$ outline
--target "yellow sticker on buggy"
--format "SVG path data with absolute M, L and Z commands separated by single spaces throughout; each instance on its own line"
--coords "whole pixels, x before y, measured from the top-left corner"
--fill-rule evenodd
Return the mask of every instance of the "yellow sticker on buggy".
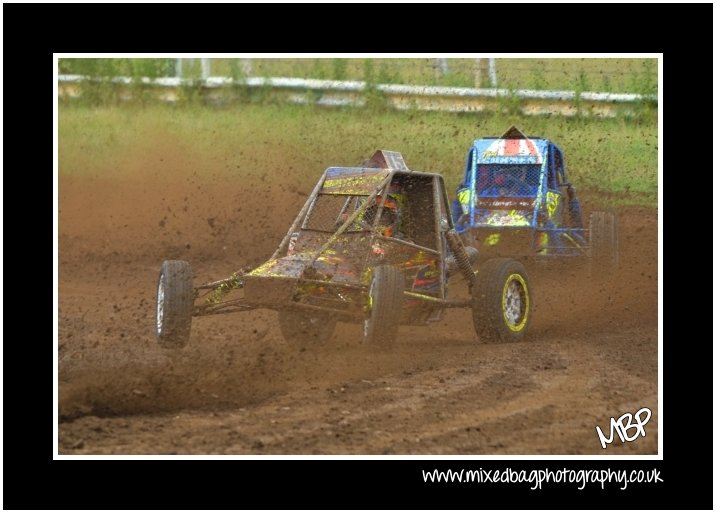
M 558 208 L 560 199 L 560 195 L 554 192 L 548 191 L 546 194 L 546 205 L 548 216 L 549 218 L 553 218 Z

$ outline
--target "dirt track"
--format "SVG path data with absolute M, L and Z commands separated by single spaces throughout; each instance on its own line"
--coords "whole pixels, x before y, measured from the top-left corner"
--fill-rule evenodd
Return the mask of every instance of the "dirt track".
M 657 454 L 657 236 L 655 211 L 631 208 L 620 211 L 623 266 L 611 285 L 594 286 L 577 276 L 533 275 L 536 309 L 529 341 L 515 344 L 478 344 L 468 311 L 452 311 L 441 323 L 425 328 L 401 328 L 399 344 L 388 351 L 362 347 L 359 326 L 340 325 L 330 345 L 316 348 L 293 347 L 283 340 L 272 312 L 262 311 L 196 319 L 188 348 L 175 352 L 159 349 L 153 334 L 155 290 L 158 269 L 163 259 L 178 258 L 190 261 L 199 282 L 222 278 L 245 264 L 258 264 L 274 250 L 310 189 L 268 186 L 258 178 L 250 184 L 218 180 L 202 185 L 188 173 L 175 175 L 170 183 L 161 177 L 174 163 L 162 161 L 154 171 L 117 177 L 60 178 L 59 295 L 60 454 Z M 625 444 L 616 441 L 603 452 L 594 427 L 608 428 L 609 418 L 647 406 L 654 412 L 644 438 Z M 269 201 L 280 207 L 266 220 Z

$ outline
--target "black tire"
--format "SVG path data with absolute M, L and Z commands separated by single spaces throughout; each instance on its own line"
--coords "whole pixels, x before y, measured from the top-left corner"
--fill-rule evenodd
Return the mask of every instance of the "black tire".
M 397 337 L 402 310 L 403 296 L 405 285 L 405 279 L 402 273 L 398 268 L 391 266 L 379 266 L 374 269 L 369 292 L 369 316 L 364 322 L 364 343 L 383 346 L 392 344 Z
M 160 270 L 157 288 L 156 331 L 157 339 L 160 346 L 165 348 L 176 349 L 184 347 L 189 340 L 194 302 L 194 295 L 192 279 L 192 271 L 190 266 L 186 261 L 171 260 L 163 262 Z
M 311 312 L 299 312 L 290 310 L 278 311 L 278 318 L 279 324 L 283 337 L 288 343 L 302 345 L 319 345 L 331 338 L 335 330 L 336 324 L 336 320 L 325 314 L 315 314 Z
M 473 298 L 472 302 L 473 320 L 476 333 L 483 342 L 513 342 L 523 339 L 532 318 L 533 300 L 526 271 L 520 262 L 507 258 L 494 258 L 486 261 L 480 266 L 472 292 Z
M 611 277 L 611 273 L 618 268 L 619 262 L 618 225 L 617 219 L 613 212 L 598 211 L 591 213 L 589 226 L 590 232 L 590 273 L 593 278 Z

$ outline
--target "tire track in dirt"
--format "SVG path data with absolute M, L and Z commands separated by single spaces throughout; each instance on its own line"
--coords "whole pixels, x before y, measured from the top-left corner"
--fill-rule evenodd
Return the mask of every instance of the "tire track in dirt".
M 559 340 L 530 345 L 526 343 L 495 347 L 477 345 L 467 352 L 476 359 L 468 365 L 454 357 L 433 370 L 405 370 L 400 373 L 377 373 L 369 379 L 337 379 L 344 372 L 340 369 L 308 386 L 294 382 L 296 389 L 279 393 L 242 408 L 239 414 L 234 408 L 208 414 L 188 413 L 191 424 L 188 439 L 192 445 L 181 444 L 182 452 L 192 453 L 196 438 L 214 439 L 213 452 L 224 453 L 293 454 L 348 454 L 354 452 L 372 454 L 470 454 L 499 453 L 520 454 L 526 442 L 520 438 L 536 430 L 528 424 L 546 414 L 554 421 L 560 419 L 555 410 L 577 407 L 586 417 L 584 422 L 572 428 L 582 433 L 579 450 L 570 448 L 563 453 L 599 453 L 592 418 L 603 425 L 608 408 L 583 405 L 584 396 L 599 395 L 600 376 L 586 371 L 601 364 L 598 355 L 584 354 L 582 345 Z M 219 424 L 238 434 L 226 446 L 210 435 Z M 549 442 L 536 452 L 532 441 L 530 453 L 559 454 L 561 446 Z M 434 341 L 415 341 L 423 351 L 440 353 Z M 495 430 L 504 422 L 510 425 L 513 435 L 506 437 Z M 624 384 L 629 388 L 642 387 L 650 381 L 638 378 Z M 399 354 L 370 359 L 374 361 L 401 360 Z M 581 360 L 586 357 L 586 363 L 576 365 L 574 351 Z M 327 355 L 317 355 L 318 360 L 332 359 Z M 621 402 L 615 402 L 616 407 L 627 407 Z M 457 343 L 460 351 L 467 345 Z M 122 449 L 114 446 L 109 453 Z M 195 449 L 202 454 L 202 444 Z

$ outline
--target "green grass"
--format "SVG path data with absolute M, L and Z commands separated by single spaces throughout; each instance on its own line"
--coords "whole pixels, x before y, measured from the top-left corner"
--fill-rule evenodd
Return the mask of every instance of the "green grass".
M 330 109 L 292 105 L 263 105 L 241 104 L 222 109 L 190 105 L 182 107 L 160 105 L 93 108 L 62 103 L 59 112 L 59 174 L 119 177 L 136 169 L 144 169 L 155 159 L 175 159 L 178 165 L 201 176 L 225 175 L 243 179 L 262 179 L 277 174 L 277 180 L 290 181 L 303 188 L 310 187 L 325 168 L 331 165 L 357 165 L 377 149 L 401 151 L 410 169 L 441 172 L 446 178 L 450 196 L 462 177 L 466 152 L 474 138 L 502 133 L 513 123 L 528 134 L 552 139 L 564 150 L 570 179 L 580 191 L 610 193 L 621 202 L 656 207 L 657 183 L 657 129 L 655 121 L 548 118 L 489 115 L 384 111 L 378 112 L 362 109 Z
M 657 94 L 657 60 L 640 58 L 557 58 L 549 59 L 502 58 L 495 60 L 499 87 L 513 89 L 547 89 Z M 391 83 L 472 87 L 478 86 L 489 87 L 489 79 L 484 58 L 479 81 L 476 81 L 476 59 L 448 59 L 449 74 L 443 76 L 439 71 L 434 58 L 371 59 L 361 58 L 308 58 L 274 59 L 260 58 L 251 60 L 251 76 L 277 76 L 345 80 L 365 80 L 371 83 Z M 175 59 L 60 59 L 60 72 L 104 76 L 122 75 L 134 77 L 174 76 Z M 240 59 L 211 59 L 211 75 L 241 77 L 245 72 Z M 186 59 L 183 65 L 183 75 L 190 78 L 199 78 L 201 74 L 200 60 L 195 58 L 192 64 Z

